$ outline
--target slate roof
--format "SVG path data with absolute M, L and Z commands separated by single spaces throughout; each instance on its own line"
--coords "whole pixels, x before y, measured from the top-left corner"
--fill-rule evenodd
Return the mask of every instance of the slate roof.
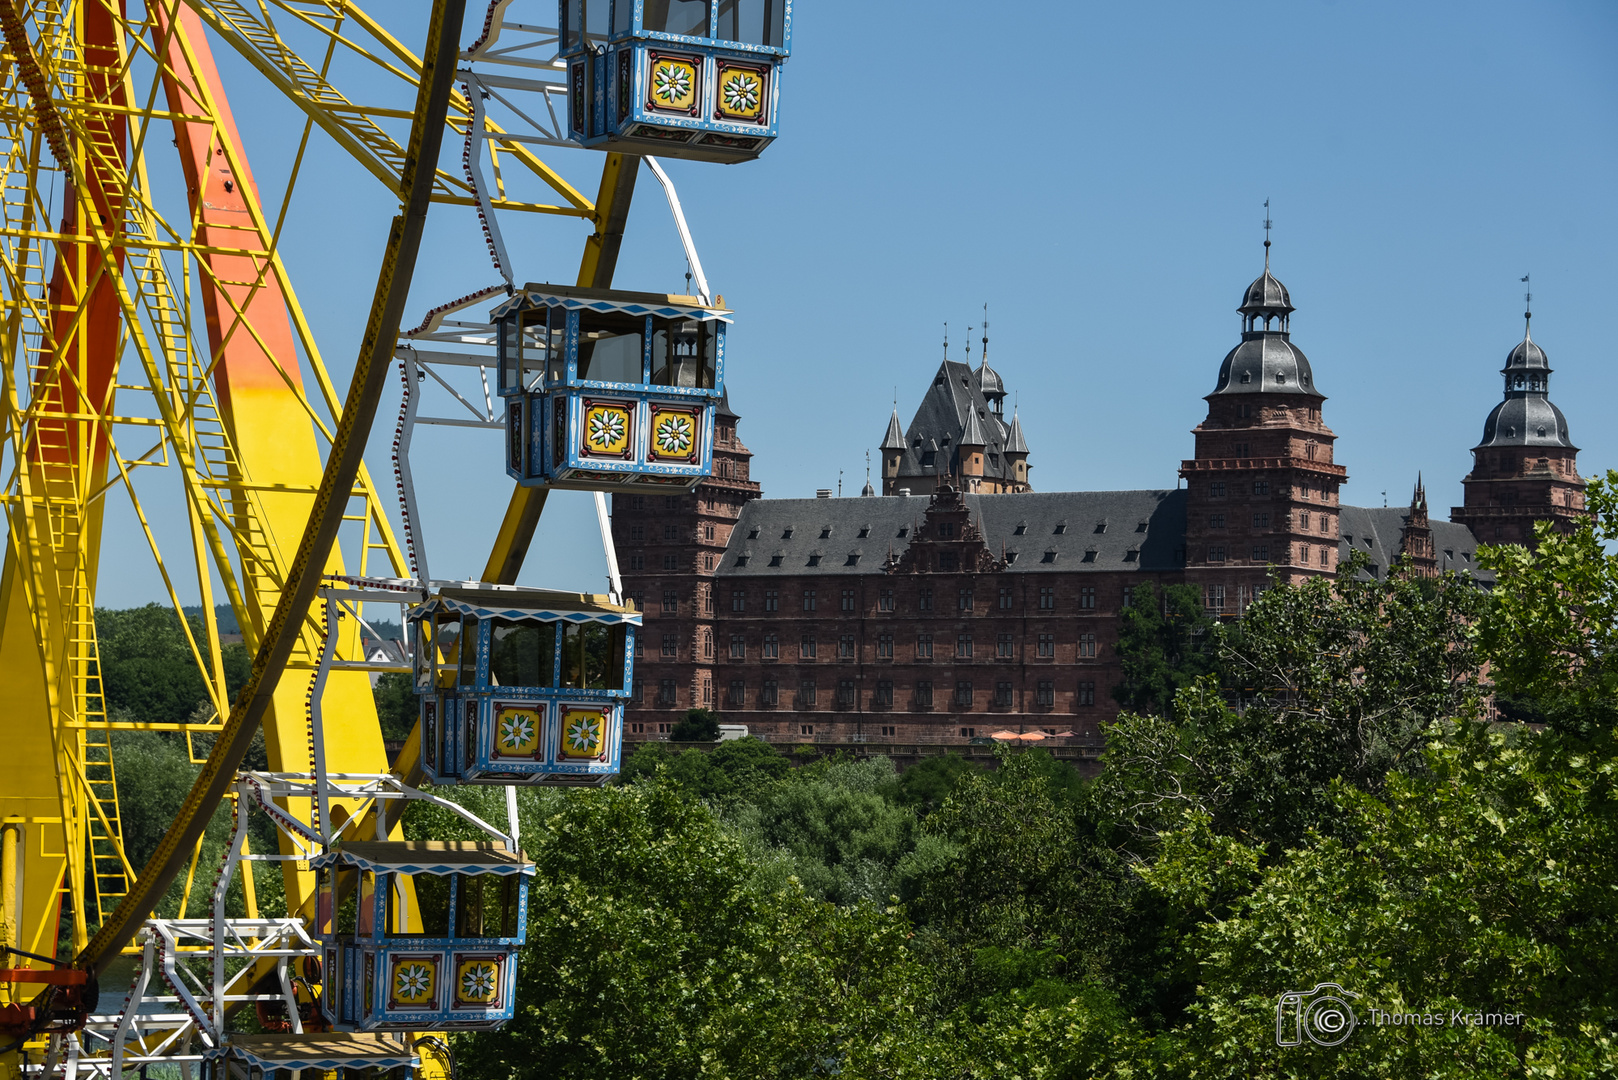
M 1003 457 L 1010 429 L 984 395 L 976 371 L 966 364 L 946 360 L 940 365 L 905 434 L 905 451 L 896 476 L 901 480 L 910 477 L 938 477 L 959 473 L 958 450 L 970 416 L 975 415 L 982 426 L 986 456 L 983 476 L 1011 481 L 1015 479 L 1011 465 Z M 934 452 L 933 464 L 925 464 L 925 453 Z
M 1176 570 L 1184 565 L 1185 494 L 1184 490 L 963 495 L 992 555 L 1012 558 L 1008 572 L 1099 572 Z M 745 504 L 717 573 L 720 577 L 747 576 L 882 573 L 888 554 L 902 555 L 925 515 L 930 500 L 924 497 L 887 496 L 855 499 L 797 499 L 753 500 Z
M 1345 560 L 1351 550 L 1366 552 L 1378 578 L 1385 577 L 1390 566 L 1398 561 L 1401 534 L 1408 519 L 1408 510 L 1404 508 L 1364 508 L 1344 505 L 1340 507 L 1339 522 L 1340 535 L 1339 560 Z M 1494 573 L 1480 568 L 1476 560 L 1478 542 L 1466 525 L 1434 520 L 1430 524 L 1439 572 L 1468 573 L 1478 581 L 1487 584 L 1494 582 Z M 1361 572 L 1362 579 L 1369 575 Z

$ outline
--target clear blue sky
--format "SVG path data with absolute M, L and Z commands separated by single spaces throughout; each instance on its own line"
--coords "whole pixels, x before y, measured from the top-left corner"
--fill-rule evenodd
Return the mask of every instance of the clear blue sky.
M 1608 3 L 887 3 L 799 0 L 782 92 L 781 137 L 759 162 L 731 167 L 670 161 L 712 285 L 736 310 L 727 381 L 767 497 L 804 497 L 843 478 L 845 495 L 856 495 L 896 394 L 906 422 L 941 355 L 942 323 L 950 322 L 953 352 L 990 303 L 990 358 L 1019 399 L 1038 490 L 1172 487 L 1222 356 L 1237 342 L 1239 292 L 1261 270 L 1263 200 L 1272 199 L 1275 271 L 1294 297 L 1293 340 L 1310 356 L 1354 504 L 1404 503 L 1421 469 L 1436 517 L 1458 502 L 1472 447 L 1499 392 L 1498 367 L 1522 332 L 1522 274 L 1533 272 L 1536 337 L 1553 362 L 1552 397 L 1566 412 L 1586 476 L 1618 463 L 1618 432 L 1606 425 L 1618 395 L 1613 343 L 1618 337 L 1618 7 Z M 347 385 L 392 200 L 318 134 L 286 240 L 286 256 L 336 378 Z M 494 435 L 429 432 L 417 444 L 436 576 L 477 574 L 509 493 Z M 408 315 L 496 280 L 469 215 L 436 209 Z M 525 582 L 598 589 L 603 566 L 586 496 L 553 498 Z M 616 283 L 626 288 L 684 290 L 684 260 L 659 191 L 644 170 Z M 263 185 L 274 186 L 298 134 L 297 116 L 265 97 L 256 76 L 215 44 Z M 509 222 L 520 280 L 572 280 L 586 229 L 575 221 Z M 109 542 L 101 602 L 118 606 L 161 596 L 147 557 L 116 550 Z M 600 155 L 559 150 L 545 157 L 592 193 Z M 394 401 L 388 402 L 370 460 L 385 488 Z M 421 40 L 416 2 L 387 17 L 406 40 Z M 109 527 L 116 538 L 128 514 L 113 508 Z

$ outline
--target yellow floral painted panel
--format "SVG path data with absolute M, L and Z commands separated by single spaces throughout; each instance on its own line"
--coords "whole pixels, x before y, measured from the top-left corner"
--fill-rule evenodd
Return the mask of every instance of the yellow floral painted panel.
M 543 718 L 542 707 L 516 706 L 498 706 L 495 713 L 494 756 L 507 758 L 516 757 L 532 758 L 539 753 Z
M 718 89 L 715 113 L 716 119 L 763 122 L 766 107 L 767 75 L 762 69 L 720 62 L 718 69 L 717 82 Z
M 699 88 L 700 59 L 649 53 L 649 69 L 647 107 L 662 111 L 696 113 Z
M 698 414 L 694 411 L 670 409 L 653 405 L 651 409 L 651 443 L 649 456 L 652 461 L 676 461 L 684 463 L 696 463 L 698 456 Z
M 472 957 L 458 957 L 458 962 L 455 996 L 455 1004 L 460 1007 L 494 1006 L 498 1003 L 502 986 L 502 965 L 499 958 L 487 956 Z
M 570 708 L 563 714 L 560 752 L 559 757 L 564 760 L 602 760 L 606 757 L 607 714 L 598 709 Z
M 430 1010 L 437 1007 L 437 974 L 440 958 L 429 956 L 402 956 L 393 958 L 391 967 L 389 1007 L 397 1009 Z
M 632 406 L 622 403 L 587 400 L 583 404 L 583 426 L 580 449 L 585 456 L 628 458 L 633 438 L 633 421 Z

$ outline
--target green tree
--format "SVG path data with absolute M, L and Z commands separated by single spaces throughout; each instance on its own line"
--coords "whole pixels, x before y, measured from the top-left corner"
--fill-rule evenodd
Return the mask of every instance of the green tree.
M 96 623 L 102 688 L 108 710 L 122 710 L 138 723 L 183 723 L 209 696 L 203 673 L 188 643 L 180 619 L 172 608 L 149 604 L 135 609 L 96 609 Z M 234 643 L 221 649 L 228 696 L 233 699 L 250 674 L 251 660 L 243 646 Z M 193 638 L 206 658 L 206 639 L 198 615 L 187 617 Z
M 1609 469 L 1603 477 L 1592 479 L 1586 489 L 1587 513 L 1568 535 L 1555 532 L 1548 521 L 1536 524 L 1536 548 L 1513 545 L 1480 547 L 1478 562 L 1498 575 L 1492 603 L 1478 627 L 1478 642 L 1489 653 L 1497 692 L 1510 712 L 1531 720 L 1542 720 L 1565 734 L 1587 739 L 1618 724 L 1618 553 L 1618 472 Z
M 1117 650 L 1123 679 L 1112 691 L 1115 700 L 1128 709 L 1170 711 L 1178 691 L 1198 678 L 1217 670 L 1217 621 L 1207 614 L 1199 586 L 1171 584 L 1160 591 L 1148 581 L 1133 587 L 1130 601 L 1120 612 Z
M 710 710 L 705 708 L 692 708 L 675 725 L 670 735 L 671 742 L 716 742 L 719 738 L 719 717 Z
M 400 740 L 408 738 L 419 717 L 419 704 L 411 674 L 401 672 L 383 672 L 372 689 L 383 739 Z

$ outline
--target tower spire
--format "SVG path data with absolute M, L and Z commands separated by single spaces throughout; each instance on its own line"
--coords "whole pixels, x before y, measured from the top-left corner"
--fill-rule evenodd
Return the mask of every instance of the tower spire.
M 1270 268 L 1270 252 L 1271 242 L 1270 235 L 1272 223 L 1269 211 L 1270 201 L 1267 197 L 1264 203 L 1265 213 L 1264 227 L 1265 231 L 1264 247 L 1265 251 L 1265 272 L 1268 273 Z
M 971 332 L 975 328 L 969 325 L 965 343 L 965 358 L 966 366 L 970 368 L 970 362 Z
M 948 356 L 948 324 L 946 320 L 944 323 L 944 337 L 943 342 L 944 358 L 947 362 Z
M 1524 315 L 1525 323 L 1525 341 L 1530 340 L 1531 314 L 1531 302 L 1532 298 L 1531 287 L 1531 274 L 1522 276 L 1521 281 L 1529 286 L 1525 293 L 1525 311 Z
M 989 326 L 988 313 L 987 315 L 988 303 L 983 304 L 984 312 L 984 317 L 982 327 L 982 347 L 980 358 L 983 363 L 986 363 L 987 358 L 988 330 Z

